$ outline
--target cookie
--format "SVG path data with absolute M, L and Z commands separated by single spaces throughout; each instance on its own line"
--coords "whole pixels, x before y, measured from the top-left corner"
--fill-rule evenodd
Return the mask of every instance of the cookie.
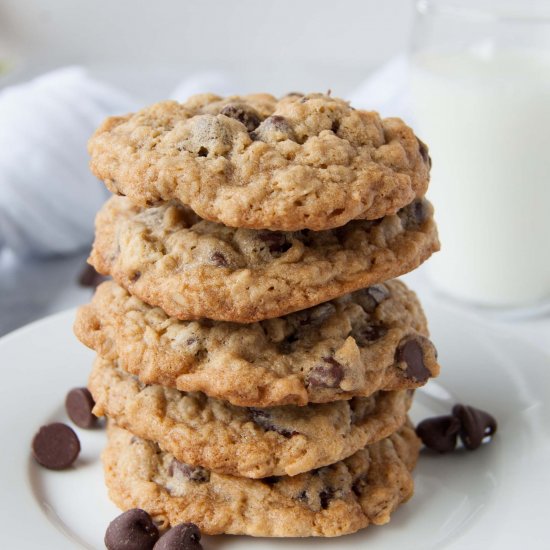
M 291 95 L 279 100 L 267 94 L 223 98 L 209 94 L 191 97 L 185 104 L 168 101 L 152 105 L 134 114 L 108 118 L 97 130 L 89 143 L 92 172 L 105 182 L 112 192 L 128 196 L 135 204 L 150 205 L 161 200 L 178 200 L 206 219 L 234 227 L 291 231 L 309 229 L 317 231 L 341 226 L 356 218 L 375 219 L 391 214 L 426 192 L 429 180 L 430 161 L 427 148 L 401 120 L 396 118 L 381 119 L 378 113 L 352 109 L 347 102 L 323 94 Z
M 161 309 L 149 306 L 113 282 L 104 283 L 97 290 L 92 303 L 80 308 L 75 321 L 75 333 L 83 343 L 148 384 L 159 384 L 185 391 L 199 391 L 241 406 L 305 405 L 309 402 L 327 402 L 358 396 L 367 396 L 378 390 L 393 390 L 419 387 L 439 372 L 435 349 L 429 340 L 426 320 L 415 294 L 399 281 L 389 281 L 287 316 L 246 325 L 219 321 L 182 321 L 168 316 Z M 401 357 L 403 348 L 409 349 L 415 345 L 420 352 L 417 358 Z
M 413 495 L 413 481 L 411 473 L 418 455 L 420 444 L 411 426 L 407 425 L 390 437 L 368 446 L 346 459 L 329 466 L 293 477 L 274 477 L 257 480 L 235 477 L 192 468 L 179 462 L 155 444 L 139 438 L 112 424 L 108 431 L 108 444 L 103 454 L 106 483 L 112 500 L 124 510 L 136 507 L 146 510 L 162 528 L 185 522 L 196 523 L 203 533 L 215 534 L 223 533 L 273 537 L 336 536 L 354 532 L 371 524 L 380 525 L 387 523 L 396 507 Z
M 289 233 L 236 229 L 202 220 L 186 207 L 171 202 L 145 209 L 134 206 L 127 198 L 113 197 L 103 207 L 96 218 L 96 237 L 89 261 L 99 272 L 110 275 L 131 293 L 149 304 L 161 307 L 170 315 L 182 319 L 205 318 L 246 323 L 277 317 L 313 306 L 349 292 L 401 275 L 417 267 L 439 247 L 432 207 L 426 200 L 418 200 L 393 215 L 374 221 L 352 221 L 342 228 L 318 232 L 304 231 Z
M 106 416 L 138 436 L 158 442 L 159 446 L 184 463 L 223 473 L 254 478 L 278 475 L 294 475 L 335 462 L 349 456 L 366 445 L 386 437 L 401 427 L 405 420 L 412 398 L 412 391 L 380 392 L 370 397 L 302 407 L 290 405 L 272 408 L 242 408 L 197 392 L 187 393 L 157 385 L 143 385 L 133 376 L 117 368 L 115 363 L 98 357 L 89 379 L 89 387 L 96 401 L 95 414 Z

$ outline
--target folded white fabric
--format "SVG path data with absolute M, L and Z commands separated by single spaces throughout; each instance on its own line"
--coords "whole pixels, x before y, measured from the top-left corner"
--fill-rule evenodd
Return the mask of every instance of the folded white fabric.
M 5 245 L 21 256 L 35 255 L 44 256 L 72 252 L 90 244 L 93 236 L 93 221 L 95 214 L 107 196 L 104 185 L 94 178 L 88 170 L 87 141 L 92 132 L 105 117 L 111 114 L 128 112 L 136 107 L 133 100 L 124 94 L 94 80 L 81 68 L 71 67 L 54 71 L 27 83 L 6 88 L 0 92 L 0 249 Z

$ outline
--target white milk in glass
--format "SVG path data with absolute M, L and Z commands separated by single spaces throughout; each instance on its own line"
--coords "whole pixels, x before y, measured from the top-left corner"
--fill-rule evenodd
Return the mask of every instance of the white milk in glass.
M 443 250 L 429 261 L 434 284 L 457 297 L 483 305 L 511 307 L 533 304 L 550 297 L 550 59 L 540 54 L 493 51 L 450 55 L 422 55 L 414 59 L 413 90 L 419 133 L 429 146 L 433 162 L 430 196 L 435 206 Z

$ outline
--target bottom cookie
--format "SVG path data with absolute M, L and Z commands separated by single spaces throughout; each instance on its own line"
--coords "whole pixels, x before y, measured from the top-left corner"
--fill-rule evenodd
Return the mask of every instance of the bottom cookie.
M 198 525 L 202 532 L 209 534 L 237 534 L 272 537 L 337 536 L 354 532 L 371 524 L 381 525 L 388 522 L 391 514 L 399 504 L 408 500 L 413 495 L 413 482 L 411 473 L 419 453 L 420 443 L 411 425 L 407 424 L 391 436 L 368 446 L 346 459 L 332 465 L 291 477 L 273 477 L 255 480 L 219 474 L 180 463 L 153 443 L 137 437 L 111 423 L 108 430 L 108 444 L 103 454 L 106 483 L 112 500 L 124 510 L 136 507 L 146 510 L 162 528 L 184 522 L 192 522 Z

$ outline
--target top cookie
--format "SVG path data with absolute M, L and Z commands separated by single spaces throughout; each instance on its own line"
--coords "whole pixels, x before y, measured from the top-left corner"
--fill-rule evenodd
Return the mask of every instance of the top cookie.
M 377 219 L 395 212 L 426 192 L 429 180 L 430 159 L 427 148 L 404 122 L 396 118 L 381 119 L 377 113 L 354 109 L 346 101 L 321 94 L 291 94 L 279 100 L 267 94 L 221 98 L 210 93 L 191 97 L 184 105 L 170 100 L 155 104 L 134 114 L 108 118 L 97 130 L 89 142 L 92 170 L 112 192 L 125 195 L 138 205 L 150 205 L 160 200 L 178 200 L 190 207 L 203 218 L 233 227 L 293 231 L 304 229 L 323 230 L 341 226 L 356 218 Z

